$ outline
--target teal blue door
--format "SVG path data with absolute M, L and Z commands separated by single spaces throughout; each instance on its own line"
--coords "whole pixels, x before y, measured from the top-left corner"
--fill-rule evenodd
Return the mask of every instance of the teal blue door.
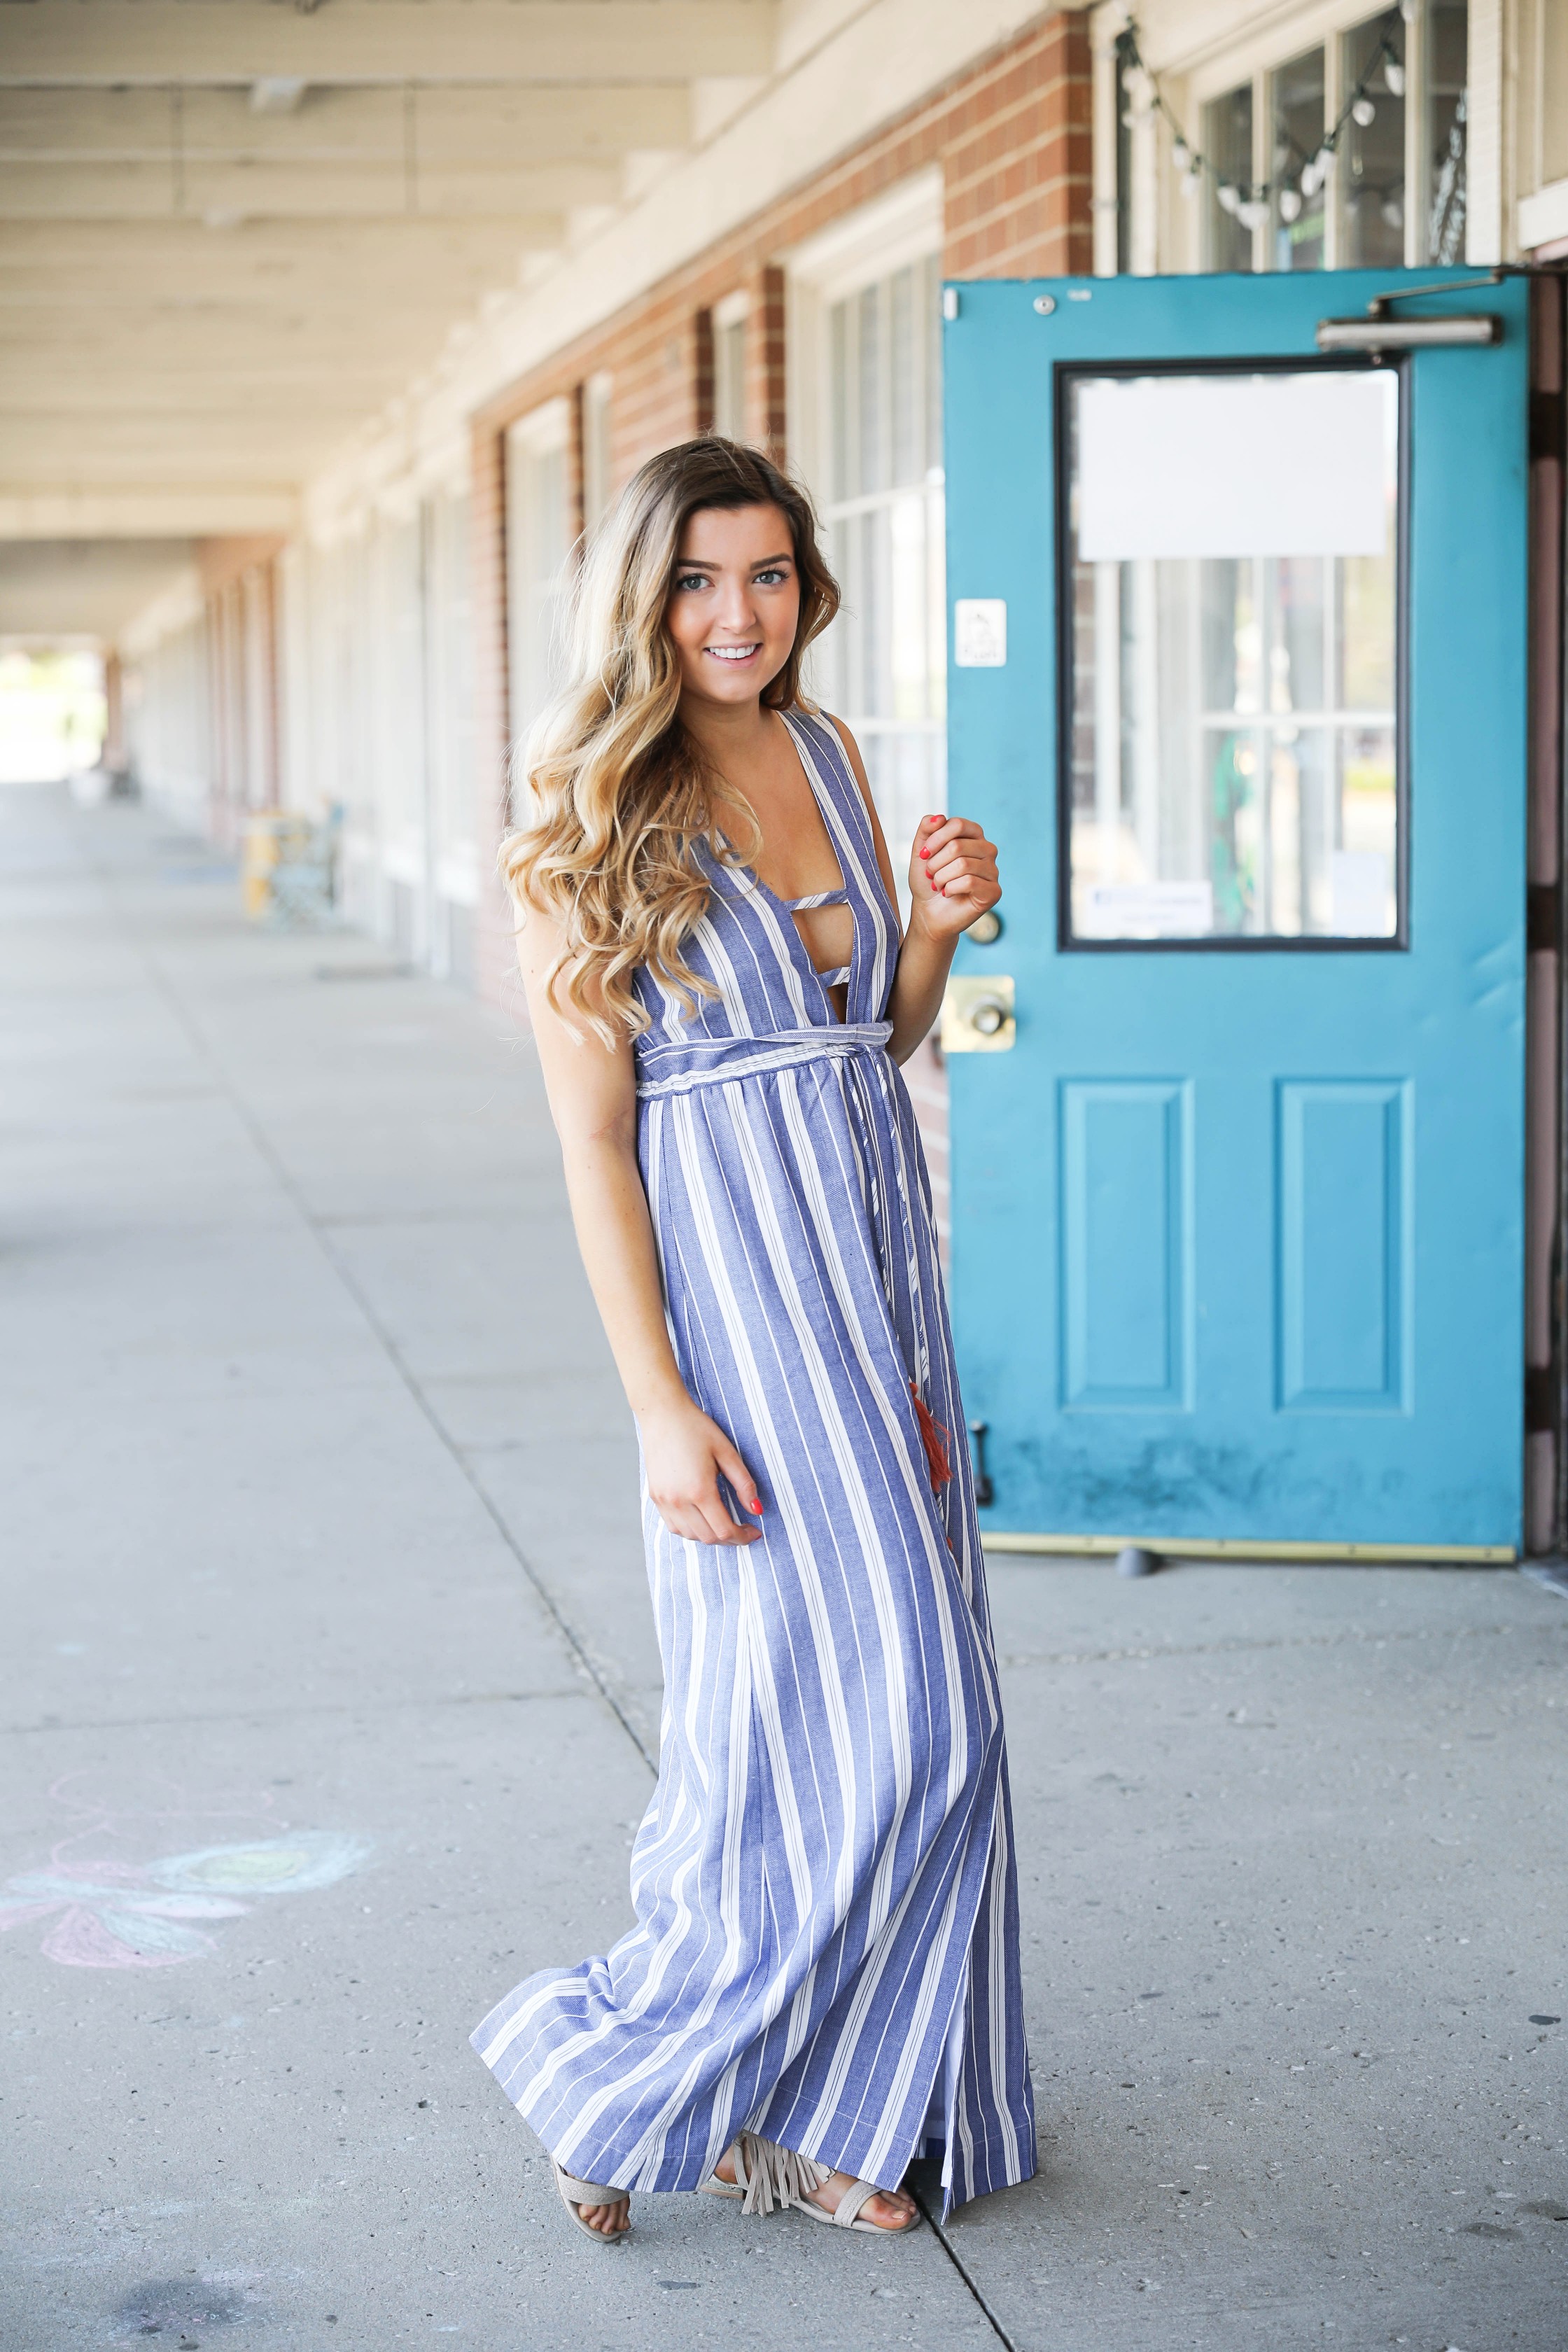
M 1404 302 L 1401 319 L 1491 316 L 1492 344 L 1320 352 L 1318 325 L 1444 273 L 963 284 L 945 299 L 952 807 L 983 819 L 1004 854 L 1001 936 L 963 944 L 943 1027 L 953 1105 L 953 1309 L 967 1411 L 985 1426 L 989 1532 L 1099 1540 L 1510 1552 L 1521 1540 L 1528 295 L 1519 281 Z

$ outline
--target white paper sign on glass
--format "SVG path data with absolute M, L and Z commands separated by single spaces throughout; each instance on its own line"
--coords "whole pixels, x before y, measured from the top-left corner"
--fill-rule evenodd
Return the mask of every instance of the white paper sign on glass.
M 1390 860 L 1384 853 L 1335 849 L 1330 858 L 1331 929 L 1337 935 L 1352 937 L 1387 937 L 1393 929 L 1394 893 Z
M 1087 379 L 1078 385 L 1078 557 L 1086 562 L 1261 556 L 1376 556 L 1385 551 L 1396 486 L 1397 380 L 1389 370 L 1166 376 Z
M 1192 937 L 1210 934 L 1214 925 L 1213 885 L 1205 880 L 1147 880 L 1135 883 L 1090 885 L 1085 892 L 1077 928 L 1080 937 L 1107 939 Z
M 956 599 L 954 604 L 954 661 L 956 667 L 1005 667 L 1006 660 L 1006 602 L 1002 599 Z

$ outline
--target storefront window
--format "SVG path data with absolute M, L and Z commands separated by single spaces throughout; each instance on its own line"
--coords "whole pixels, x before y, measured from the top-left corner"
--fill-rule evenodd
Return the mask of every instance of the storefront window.
M 1403 22 L 1397 12 L 1384 12 L 1343 37 L 1343 75 L 1347 91 L 1362 91 L 1342 132 L 1340 184 L 1343 267 L 1400 267 L 1405 260 L 1405 98 Z
M 1204 110 L 1204 151 L 1212 167 L 1205 183 L 1206 221 L 1206 268 L 1215 271 L 1248 271 L 1254 268 L 1253 233 L 1240 217 L 1241 205 L 1247 201 L 1253 176 L 1253 88 L 1247 81 L 1208 104 Z
M 844 608 L 822 643 L 820 674 L 823 701 L 847 722 L 859 742 L 898 873 L 904 872 L 919 816 L 942 805 L 945 785 L 945 625 L 941 425 L 940 263 L 934 256 L 907 265 L 828 307 L 826 319 L 828 389 L 827 498 L 823 508 L 832 563 L 844 594 Z
M 1468 0 L 1398 0 L 1333 34 L 1328 43 L 1262 69 L 1194 110 L 1190 143 L 1180 106 L 1171 117 L 1170 169 L 1184 194 L 1203 193 L 1200 205 L 1171 208 L 1178 265 L 1216 270 L 1401 268 L 1406 263 L 1464 264 L 1466 245 Z M 1126 175 L 1138 166 L 1125 125 L 1118 135 L 1120 203 L 1126 200 Z M 1118 268 L 1129 266 L 1120 243 Z
M 1309 169 L 1321 148 L 1325 129 L 1325 51 L 1320 47 L 1286 64 L 1271 77 L 1273 145 L 1271 153 L 1273 268 L 1284 271 L 1321 268 L 1325 254 L 1326 188 Z M 1303 172 L 1308 172 L 1310 194 L 1301 187 Z

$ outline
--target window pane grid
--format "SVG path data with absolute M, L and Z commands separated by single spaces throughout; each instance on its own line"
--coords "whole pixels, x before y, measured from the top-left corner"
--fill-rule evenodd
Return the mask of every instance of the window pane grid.
M 1405 104 L 1403 88 L 1397 95 L 1389 89 L 1384 67 L 1381 63 L 1367 82 L 1366 100 L 1372 110 L 1370 121 L 1347 121 L 1342 134 L 1341 194 L 1342 226 L 1341 260 L 1343 266 L 1402 267 L 1405 257 Z M 1344 79 L 1347 90 L 1357 88 L 1378 57 L 1389 23 L 1385 13 L 1364 22 L 1344 37 Z
M 1326 184 L 1318 187 L 1310 201 L 1295 194 L 1302 170 L 1321 148 L 1325 130 L 1326 58 L 1321 46 L 1287 64 L 1272 77 L 1272 132 L 1271 177 L 1276 184 L 1272 201 L 1273 267 L 1281 271 L 1322 268 L 1326 251 L 1327 205 Z
M 1251 185 L 1254 97 L 1251 82 L 1242 84 L 1204 107 L 1204 150 L 1213 167 L 1206 183 L 1206 268 L 1217 271 L 1250 271 L 1253 267 L 1253 238 L 1234 210 L 1219 202 L 1220 184 L 1244 190 Z
M 1200 106 L 1193 124 L 1205 163 L 1191 241 L 1176 236 L 1185 265 L 1217 271 L 1272 270 L 1464 263 L 1468 201 L 1468 0 L 1420 0 L 1415 10 L 1384 7 L 1333 33 L 1326 46 L 1273 63 Z M 1118 141 L 1118 269 L 1131 266 L 1126 236 L 1135 144 L 1123 123 Z M 1250 194 L 1267 183 L 1268 226 L 1257 236 L 1240 216 Z M 1321 177 L 1304 171 L 1334 129 L 1339 135 Z
M 940 267 L 934 257 L 906 266 L 829 308 L 826 338 L 829 499 L 823 513 L 830 555 L 843 592 L 843 610 L 823 641 L 820 655 L 825 700 L 845 719 L 859 741 L 898 874 L 903 875 L 920 815 L 942 805 L 945 791 L 945 614 L 940 394 Z

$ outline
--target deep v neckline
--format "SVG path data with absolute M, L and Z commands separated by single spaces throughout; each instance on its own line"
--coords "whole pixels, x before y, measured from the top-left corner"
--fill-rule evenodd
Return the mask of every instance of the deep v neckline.
M 752 865 L 741 861 L 735 845 L 720 827 L 720 837 L 737 857 L 735 871 L 743 877 L 750 887 L 784 918 L 799 961 L 819 986 L 832 1019 L 841 1026 L 847 1023 L 849 1001 L 861 947 L 861 924 L 847 882 L 843 856 L 836 840 L 829 810 L 801 743 L 786 715 L 779 713 L 823 827 L 824 835 L 838 872 L 838 885 L 825 892 L 807 893 L 794 901 L 778 895 Z M 829 969 L 847 975 L 843 981 L 833 979 L 815 965 L 795 918 L 797 912 L 842 902 L 848 908 L 851 923 L 851 940 L 848 963 Z M 835 986 L 845 987 L 845 1012 L 841 1015 L 831 993 Z

